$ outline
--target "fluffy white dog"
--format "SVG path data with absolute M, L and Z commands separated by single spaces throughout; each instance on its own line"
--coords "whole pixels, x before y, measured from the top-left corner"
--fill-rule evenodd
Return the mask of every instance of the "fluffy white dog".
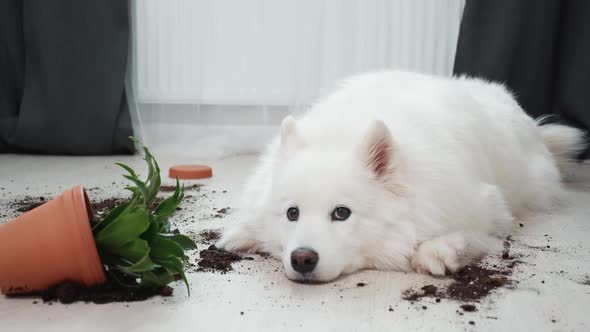
M 560 169 L 583 145 L 583 135 L 579 130 L 556 124 L 544 125 L 526 115 L 508 91 L 500 85 L 473 78 L 445 78 L 400 71 L 388 71 L 366 74 L 348 79 L 338 90 L 320 101 L 298 119 L 288 117 L 283 121 L 279 135 L 269 146 L 246 186 L 242 220 L 225 232 L 218 246 L 233 251 L 265 251 L 281 258 L 287 277 L 293 280 L 322 282 L 362 269 L 409 271 L 439 275 L 454 271 L 498 247 L 502 238 L 510 233 L 514 218 L 526 213 L 550 208 L 563 192 Z

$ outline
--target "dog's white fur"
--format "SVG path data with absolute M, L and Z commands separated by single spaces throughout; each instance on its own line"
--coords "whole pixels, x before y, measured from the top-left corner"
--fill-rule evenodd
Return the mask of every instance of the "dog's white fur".
M 576 129 L 560 125 L 543 125 L 526 115 L 508 91 L 501 85 L 471 78 L 445 78 L 400 71 L 387 71 L 361 75 L 348 79 L 337 91 L 321 100 L 297 120 L 287 117 L 283 122 L 280 135 L 271 143 L 246 186 L 242 220 L 225 232 L 218 246 L 235 251 L 266 251 L 282 259 L 287 278 L 296 280 L 328 281 L 361 269 L 412 271 L 441 275 L 454 271 L 498 247 L 501 238 L 510 233 L 514 218 L 532 210 L 547 210 L 563 192 L 559 167 L 582 147 L 582 133 Z M 301 246 L 311 248 L 319 254 L 319 261 L 314 271 L 304 275 L 292 270 L 290 253 Z M 330 214 L 334 208 L 343 205 L 353 212 L 347 221 L 331 221 Z M 289 222 L 285 212 L 293 205 L 300 209 L 299 221 Z

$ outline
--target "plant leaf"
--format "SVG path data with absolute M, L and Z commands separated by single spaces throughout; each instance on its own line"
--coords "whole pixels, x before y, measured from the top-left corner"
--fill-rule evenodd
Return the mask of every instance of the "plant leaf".
M 145 272 L 153 270 L 155 266 L 153 262 L 150 257 L 150 253 L 148 249 L 148 251 L 144 257 L 132 265 L 128 267 L 126 267 L 127 270 L 133 272 Z
M 141 238 L 147 241 L 151 244 L 156 236 L 159 234 L 160 230 L 160 226 L 157 221 L 156 222 L 152 215 L 148 216 L 150 223 L 148 230 L 141 235 Z
M 150 271 L 151 272 L 143 272 L 142 277 L 141 285 L 148 287 L 161 287 L 165 286 L 171 282 L 175 280 L 174 275 L 162 268 L 160 268 L 154 272 Z
M 150 206 L 155 199 L 160 189 L 161 182 L 159 165 L 147 147 L 144 146 L 145 157 L 144 159 L 148 165 L 148 177 L 146 181 L 147 186 L 147 190 L 146 205 Z
M 151 252 L 150 254 L 152 258 L 162 258 L 175 257 L 180 258 L 184 260 L 185 256 L 183 247 L 175 241 L 168 239 L 160 235 L 159 235 L 151 242 Z
M 109 248 L 107 251 L 122 246 L 131 241 L 147 230 L 150 225 L 147 212 L 144 208 L 140 207 L 120 215 L 101 230 L 96 233 L 95 240 L 98 247 Z
M 190 297 L 190 286 L 184 272 L 184 262 L 176 257 L 170 257 L 165 259 L 154 259 L 155 262 L 163 267 L 169 272 L 174 275 L 180 275 L 186 286 Z
M 98 224 L 94 225 L 92 230 L 95 233 L 99 231 L 109 224 L 111 222 L 117 217 L 123 214 L 124 211 L 129 207 L 131 202 L 129 202 L 123 205 L 120 205 L 111 210 L 107 216 L 100 222 Z
M 137 187 L 143 199 L 144 205 L 148 206 L 147 202 L 148 192 L 147 188 L 144 182 L 143 182 L 138 179 L 128 175 L 124 175 L 125 178 L 133 182 Z
M 132 263 L 137 262 L 144 258 L 146 254 L 149 254 L 150 248 L 147 241 L 139 238 L 136 238 L 121 247 L 115 248 L 107 248 L 107 251 L 111 254 L 116 255 Z
M 139 179 L 137 175 L 133 169 L 127 165 L 122 163 L 117 163 L 119 162 L 115 163 L 115 164 L 123 168 L 129 173 L 131 177 L 138 179 Z
M 184 249 L 186 250 L 197 249 L 197 245 L 196 244 L 192 239 L 185 235 L 181 234 L 161 234 L 162 237 L 169 239 L 176 242 L 178 244 Z
M 142 273 L 141 281 L 140 286 L 143 287 L 152 288 L 156 288 L 162 286 L 160 283 L 160 280 L 155 273 L 150 271 L 147 271 Z
M 184 187 L 180 187 L 180 184 L 178 178 L 176 178 L 176 188 L 174 194 L 163 201 L 159 205 L 154 213 L 154 217 L 155 217 L 157 221 L 161 221 L 164 225 L 166 222 L 168 217 L 172 215 L 176 212 L 176 209 L 184 197 Z
M 131 199 L 126 203 L 118 206 L 111 210 L 103 220 L 97 224 L 93 226 L 92 230 L 94 234 L 95 234 L 110 224 L 114 220 L 125 212 L 129 208 L 133 206 L 138 197 L 139 196 L 133 195 Z

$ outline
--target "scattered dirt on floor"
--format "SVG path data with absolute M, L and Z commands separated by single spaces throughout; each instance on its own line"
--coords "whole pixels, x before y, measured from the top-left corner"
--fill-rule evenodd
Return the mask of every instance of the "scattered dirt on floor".
M 176 190 L 176 186 L 174 185 L 162 185 L 160 188 L 160 192 L 166 193 L 173 192 Z M 195 184 L 191 185 L 185 186 L 185 191 L 196 190 L 194 189 L 198 190 L 204 185 L 202 184 Z
M 29 211 L 43 204 L 47 201 L 47 198 L 43 196 L 35 197 L 31 197 L 27 196 L 23 198 L 15 201 L 10 204 L 10 207 L 18 212 L 24 213 Z
M 403 299 L 410 301 L 415 301 L 420 299 L 424 297 L 435 297 L 438 293 L 438 289 L 436 286 L 432 285 L 428 285 L 421 287 L 420 291 L 416 290 L 407 290 L 404 294 Z
M 217 218 L 223 218 L 229 213 L 230 207 L 226 207 L 224 208 L 218 209 L 214 209 L 215 211 L 215 213 L 211 215 L 212 217 Z
M 587 275 L 582 281 L 578 282 L 579 284 L 583 285 L 590 286 L 590 275 Z
M 93 201 L 91 205 L 97 219 L 100 220 L 111 210 L 115 207 L 126 202 L 129 198 L 125 198 L 111 197 L 113 198 L 108 198 L 98 201 Z M 43 196 L 35 197 L 26 196 L 24 198 L 13 201 L 10 205 L 11 208 L 21 213 L 27 212 L 43 204 L 52 199 L 51 196 L 47 198 Z M 160 192 L 165 193 L 172 192 L 175 190 L 175 186 L 161 186 Z M 195 184 L 185 187 L 185 190 L 189 190 L 198 189 L 204 185 L 201 184 Z M 154 208 L 163 201 L 163 198 L 158 197 L 154 202 Z M 86 189 L 86 191 L 94 191 L 100 189 L 96 187 Z M 224 208 L 223 210 L 223 214 L 227 212 Z
M 97 222 L 102 220 L 111 210 L 117 206 L 125 203 L 128 199 L 118 198 L 108 198 L 98 201 L 94 201 L 91 203 L 92 209 L 94 213 L 94 220 Z
M 240 261 L 244 259 L 252 259 L 247 257 L 244 258 L 237 254 L 222 249 L 218 249 L 215 245 L 212 245 L 206 249 L 200 251 L 200 258 L 197 264 L 199 267 L 197 271 L 201 271 L 218 272 L 225 273 L 233 270 L 232 264 Z
M 161 288 L 148 289 L 130 288 L 124 287 L 109 279 L 105 284 L 93 287 L 86 287 L 77 283 L 71 282 L 63 282 L 40 292 L 11 295 L 7 297 L 30 298 L 40 298 L 46 303 L 59 302 L 64 304 L 68 304 L 76 302 L 90 302 L 98 304 L 103 304 L 117 302 L 133 302 L 142 301 L 155 296 L 169 297 L 173 295 L 173 289 L 168 286 Z
M 467 266 L 453 276 L 454 282 L 449 285 L 446 290 L 446 293 L 449 298 L 465 301 L 474 301 L 485 297 L 493 290 L 510 284 L 510 282 L 505 275 L 506 271 L 475 265 Z
M 91 202 L 91 206 L 94 213 L 93 223 L 99 222 L 114 208 L 119 205 L 123 204 L 128 201 L 129 198 L 112 197 L 101 200 Z M 23 213 L 27 212 L 46 203 L 47 201 L 45 197 L 32 198 L 31 197 L 27 197 L 14 201 L 11 205 L 11 207 L 18 212 Z M 157 197 L 154 202 L 152 208 L 156 208 L 163 200 L 163 198 Z
M 456 273 L 448 276 L 454 281 L 446 287 L 440 289 L 433 285 L 427 285 L 418 290 L 411 289 L 404 292 L 403 299 L 410 301 L 414 301 L 419 300 L 425 297 L 450 299 L 465 302 L 472 302 L 480 300 L 490 294 L 494 290 L 511 284 L 511 282 L 506 275 L 511 273 L 510 268 L 502 269 L 477 265 L 468 265 Z
M 210 243 L 214 242 L 219 239 L 220 239 L 221 235 L 218 231 L 214 230 L 206 230 L 199 233 L 199 235 L 200 239 L 205 243 Z
M 475 305 L 471 304 L 464 304 L 459 307 L 462 309 L 466 312 L 473 312 L 477 310 L 477 307 Z
M 487 265 L 481 262 L 465 266 L 465 267 L 455 273 L 447 276 L 453 281 L 449 284 L 438 288 L 433 285 L 428 285 L 424 286 L 418 290 L 412 289 L 406 290 L 403 295 L 403 299 L 410 301 L 416 301 L 425 297 L 436 298 L 436 302 L 440 302 L 440 298 L 455 300 L 460 302 L 469 303 L 460 307 L 465 311 L 471 311 L 476 309 L 472 302 L 477 302 L 487 296 L 496 289 L 511 286 L 514 282 L 508 278 L 512 275 L 514 267 L 522 262 L 510 254 L 512 239 L 509 235 L 503 243 L 503 249 L 501 257 L 501 264 Z

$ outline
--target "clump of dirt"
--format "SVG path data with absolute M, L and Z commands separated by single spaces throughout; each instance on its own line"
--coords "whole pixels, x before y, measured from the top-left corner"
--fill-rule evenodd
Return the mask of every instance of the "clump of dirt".
M 215 209 L 215 214 L 213 215 L 211 215 L 215 218 L 222 218 L 229 213 L 230 207 L 225 207 L 227 208 Z
M 439 290 L 435 285 L 427 285 L 421 288 L 421 291 L 411 290 L 404 291 L 403 299 L 411 301 L 415 301 L 425 297 L 445 298 L 465 302 L 470 302 L 477 301 L 487 296 L 495 289 L 511 284 L 506 275 L 512 272 L 509 270 L 504 270 L 476 265 L 468 265 L 449 277 L 454 281 L 444 288 Z
M 220 239 L 221 235 L 218 231 L 212 230 L 206 230 L 199 233 L 200 238 L 206 243 L 210 243 Z
M 459 271 L 453 276 L 454 282 L 447 287 L 446 293 L 449 298 L 466 301 L 477 300 L 487 296 L 491 291 L 509 284 L 509 280 L 503 275 L 505 271 L 497 270 L 475 265 L 467 266 Z
M 162 185 L 160 188 L 160 192 L 166 193 L 170 192 L 174 192 L 176 190 L 176 186 L 174 185 Z M 190 190 L 197 189 L 197 190 L 201 188 L 204 185 L 202 184 L 192 184 L 194 185 L 185 186 L 185 191 Z
M 467 312 L 473 312 L 477 310 L 476 306 L 472 304 L 464 304 L 460 306 L 460 308 Z
M 76 302 L 82 302 L 99 304 L 103 304 L 117 302 L 132 302 L 143 301 L 154 296 L 158 296 L 169 297 L 173 295 L 173 289 L 168 286 L 160 288 L 132 288 L 124 287 L 110 279 L 105 284 L 93 287 L 87 287 L 74 282 L 63 282 L 53 286 L 41 292 L 18 294 L 8 295 L 8 297 L 26 297 L 41 298 L 46 303 L 59 302 L 64 304 L 68 304 Z
M 233 270 L 232 264 L 234 263 L 249 258 L 244 258 L 236 254 L 222 249 L 218 249 L 215 245 L 212 245 L 206 249 L 200 251 L 200 259 L 198 262 L 199 267 L 197 271 L 203 272 L 201 271 L 217 272 L 226 273 Z

